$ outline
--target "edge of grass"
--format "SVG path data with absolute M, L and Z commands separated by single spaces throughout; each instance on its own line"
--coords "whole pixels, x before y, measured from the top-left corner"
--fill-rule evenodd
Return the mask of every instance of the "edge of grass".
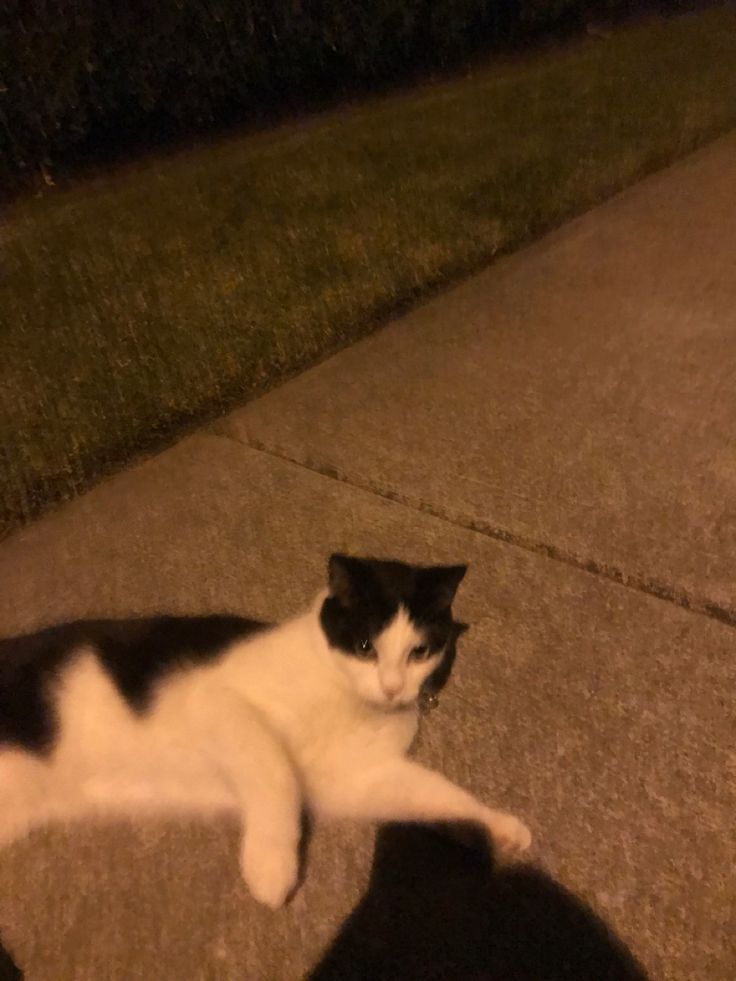
M 121 432 L 92 424 L 87 438 L 48 449 L 39 439 L 41 466 L 33 458 L 33 430 L 12 432 L 0 419 L 0 460 L 2 471 L 14 477 L 14 488 L 0 500 L 0 537 L 120 469 L 160 450 L 181 436 L 212 423 L 217 417 L 339 351 L 422 300 L 426 300 L 500 256 L 516 250 L 661 167 L 707 143 L 736 124 L 736 82 L 724 88 L 721 73 L 736 76 L 736 14 L 725 8 L 616 31 L 609 38 L 566 46 L 558 57 L 548 51 L 538 59 L 526 56 L 518 66 L 505 64 L 503 72 L 479 71 L 471 77 L 365 102 L 345 115 L 333 111 L 307 126 L 290 126 L 274 132 L 194 150 L 95 185 L 88 192 L 83 184 L 41 201 L 28 199 L 16 204 L 15 215 L 5 227 L 11 270 L 22 272 L 14 310 L 22 310 L 24 297 L 34 300 L 15 323 L 0 318 L 0 335 L 10 340 L 11 362 L 16 367 L 5 397 L 35 369 L 31 348 L 39 341 L 31 335 L 40 328 L 49 336 L 62 331 L 57 367 L 85 371 L 85 359 L 70 357 L 67 347 L 74 342 L 76 328 L 70 321 L 81 308 L 90 315 L 87 323 L 100 328 L 99 306 L 111 279 L 88 277 L 86 264 L 101 242 L 87 238 L 79 214 L 92 222 L 128 207 L 126 222 L 140 239 L 146 218 L 147 194 L 136 197 L 136 185 L 175 180 L 182 188 L 204 193 L 199 221 L 188 227 L 195 245 L 176 226 L 181 219 L 170 208 L 160 228 L 151 230 L 145 248 L 165 237 L 181 240 L 183 266 L 172 265 L 172 276 L 193 264 L 202 283 L 213 267 L 202 257 L 211 246 L 218 222 L 243 196 L 245 211 L 262 209 L 259 221 L 236 215 L 224 253 L 226 262 L 243 251 L 242 237 L 259 230 L 267 237 L 274 214 L 308 222 L 319 213 L 317 232 L 336 227 L 349 236 L 366 218 L 366 212 L 346 205 L 361 184 L 376 184 L 368 203 L 382 202 L 389 209 L 409 193 L 407 181 L 434 178 L 438 194 L 457 194 L 447 207 L 432 209 L 418 192 L 412 205 L 420 222 L 419 237 L 438 254 L 422 269 L 406 268 L 402 279 L 386 281 L 364 302 L 306 303 L 301 340 L 289 341 L 294 320 L 278 322 L 280 293 L 260 304 L 264 311 L 250 366 L 218 378 L 215 392 L 200 391 L 191 403 L 157 406 L 156 399 L 138 416 L 121 419 L 127 425 Z M 641 121 L 626 134 L 626 113 L 619 108 L 621 166 L 606 174 L 605 163 L 573 194 L 568 187 L 574 163 L 563 159 L 560 171 L 551 164 L 547 178 L 554 203 L 536 201 L 501 173 L 494 184 L 489 175 L 501 165 L 512 168 L 521 160 L 517 182 L 544 170 L 540 162 L 548 159 L 533 146 L 509 148 L 495 138 L 491 127 L 475 141 L 462 135 L 468 124 L 484 125 L 478 102 L 513 113 L 514 99 L 535 102 L 538 118 L 554 122 L 567 94 L 576 110 L 592 112 L 579 147 L 583 159 L 605 114 L 605 99 L 637 90 L 637 84 L 651 95 L 653 117 L 657 117 L 656 96 L 663 98 L 662 118 L 649 144 L 635 146 L 642 134 Z M 64 242 L 72 235 L 71 259 L 79 260 L 81 280 L 93 289 L 84 298 L 63 296 L 68 323 L 58 324 L 53 292 L 39 290 L 39 275 L 46 269 L 64 276 Z M 284 272 L 294 287 L 296 313 L 310 284 L 302 267 L 310 256 L 303 248 L 315 239 L 298 233 L 293 252 L 278 235 L 271 243 L 275 269 L 285 256 Z M 679 46 L 711 69 L 709 77 L 700 69 L 691 83 L 691 102 L 682 103 L 682 92 L 657 87 L 656 71 L 676 64 Z M 358 281 L 360 257 L 338 257 L 331 274 L 348 290 Z M 452 173 L 443 185 L 444 158 L 431 155 L 449 139 L 462 151 L 452 164 L 468 172 L 453 182 Z M 231 187 L 218 195 L 197 181 L 197 171 L 204 159 Z M 478 219 L 480 231 L 469 250 L 453 249 L 463 225 Z M 72 394 L 72 409 L 66 430 L 62 424 L 58 435 L 69 437 L 89 406 Z M 292 214 L 282 202 L 286 178 L 298 178 L 301 198 Z M 244 307 L 253 302 L 248 292 L 267 280 L 255 276 L 235 288 Z M 256 204 L 242 178 L 244 172 L 253 175 L 266 196 L 265 204 Z M 338 166 L 354 167 L 336 202 L 331 199 Z M 421 123 L 439 120 L 436 107 L 444 110 L 439 141 L 434 144 Z M 130 275 L 118 293 L 120 320 L 137 279 Z M 498 225 L 505 193 L 511 229 L 501 236 L 490 227 Z M 213 349 L 213 354 L 237 355 L 244 331 L 229 324 L 239 339 L 232 348 Z M 391 259 L 391 240 L 374 246 L 374 255 L 383 262 Z M 35 402 L 30 397 L 23 411 L 9 414 L 10 424 L 29 418 Z M 104 239 L 118 259 L 130 238 Z M 592 93 L 575 103 L 574 83 L 590 85 Z M 628 72 L 641 71 L 640 79 L 617 79 L 614 75 L 622 63 Z M 10 296 L 19 283 L 6 274 L 0 292 Z M 46 393 L 40 392 L 40 403 L 48 418 L 53 406 Z M 162 331 L 164 347 L 170 325 L 163 319 L 151 323 Z M 132 331 L 133 347 L 154 337 Z M 194 319 L 183 328 L 196 333 L 206 321 Z M 281 185 L 273 158 L 285 165 Z M 309 175 L 321 177 L 316 196 Z M 268 351 L 269 341 L 280 350 L 278 358 Z M 164 278 L 154 288 L 171 286 L 173 280 Z M 68 399 L 71 393 L 59 382 L 59 393 Z M 712 55 L 721 48 L 723 61 L 720 65 Z M 673 115 L 681 130 L 675 134 L 671 127 Z M 402 170 L 401 155 L 405 151 L 410 158 Z M 484 213 L 490 199 L 491 219 Z M 333 283 L 322 283 L 328 295 Z M 32 252 L 42 242 L 40 257 Z M 386 212 L 389 234 L 394 229 Z M 553 100 L 544 107 L 551 88 Z M 203 305 L 197 316 L 212 308 Z

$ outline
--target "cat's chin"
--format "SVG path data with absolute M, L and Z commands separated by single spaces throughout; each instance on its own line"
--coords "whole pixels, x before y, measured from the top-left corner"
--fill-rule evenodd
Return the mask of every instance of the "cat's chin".
M 412 709 L 417 707 L 418 702 L 417 698 L 405 699 L 400 701 L 383 698 L 379 697 L 368 697 L 363 699 L 372 707 L 380 709 L 388 713 L 395 713 Z

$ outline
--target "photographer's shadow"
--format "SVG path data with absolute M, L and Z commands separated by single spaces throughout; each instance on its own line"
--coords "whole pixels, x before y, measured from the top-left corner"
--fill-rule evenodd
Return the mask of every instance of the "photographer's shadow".
M 22 981 L 23 975 L 4 946 L 0 942 L 0 981 Z
M 378 832 L 373 870 L 367 892 L 309 979 L 313 981 L 553 981 L 646 981 L 646 974 L 630 952 L 590 908 L 542 872 L 528 866 L 495 867 L 483 835 L 476 829 L 387 824 Z

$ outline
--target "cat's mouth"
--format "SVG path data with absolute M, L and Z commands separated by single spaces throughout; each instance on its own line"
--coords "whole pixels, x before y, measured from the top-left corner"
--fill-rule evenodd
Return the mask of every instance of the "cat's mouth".
M 415 696 L 407 698 L 395 698 L 391 699 L 384 697 L 380 697 L 372 700 L 373 704 L 389 713 L 400 711 L 417 705 L 418 698 Z

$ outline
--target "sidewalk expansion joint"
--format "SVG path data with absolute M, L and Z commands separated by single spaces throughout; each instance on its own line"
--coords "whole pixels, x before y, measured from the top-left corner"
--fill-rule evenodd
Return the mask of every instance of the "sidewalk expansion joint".
M 592 558 L 583 558 L 555 544 L 539 541 L 532 538 L 465 515 L 456 515 L 445 509 L 377 485 L 365 478 L 343 475 L 331 466 L 301 461 L 282 451 L 271 448 L 254 439 L 243 440 L 219 427 L 210 429 L 212 435 L 232 440 L 241 445 L 314 474 L 349 486 L 417 512 L 424 513 L 453 526 L 482 535 L 490 539 L 542 556 L 607 580 L 630 590 L 648 595 L 692 613 L 704 616 L 736 629 L 736 610 L 690 594 L 683 588 L 638 575 L 629 574 L 616 567 Z

